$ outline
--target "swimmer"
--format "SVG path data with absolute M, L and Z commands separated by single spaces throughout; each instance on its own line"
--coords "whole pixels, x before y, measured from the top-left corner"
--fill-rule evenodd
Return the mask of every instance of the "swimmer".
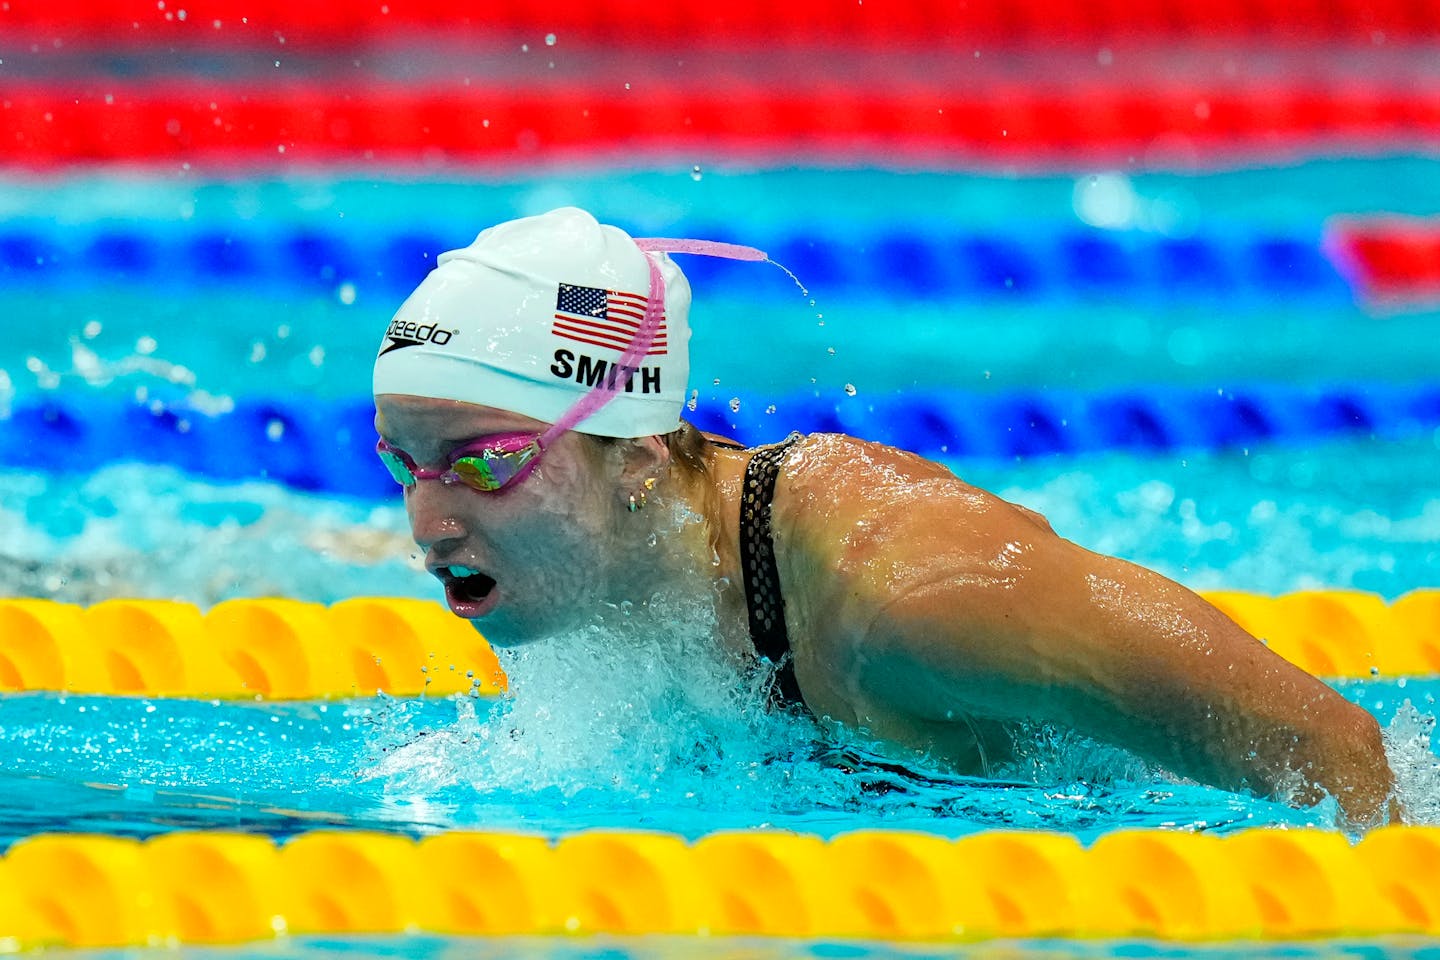
M 387 327 L 373 370 L 379 455 L 402 487 L 412 533 L 454 614 L 470 620 L 498 647 L 551 637 L 667 591 L 715 598 L 718 645 L 773 666 L 775 697 L 789 706 L 971 774 L 985 774 L 1021 722 L 1047 722 L 1127 749 L 1175 773 L 1203 783 L 1311 804 L 1330 794 L 1354 824 L 1393 818 L 1392 782 L 1378 725 L 1370 715 L 1270 650 L 1193 592 L 1147 569 L 1087 550 L 1057 535 L 1042 516 L 964 483 L 945 467 L 904 451 L 843 435 L 798 436 L 753 450 L 704 434 L 682 419 L 687 386 L 690 288 L 669 252 L 763 259 L 759 251 L 702 242 L 637 240 L 577 209 L 566 208 L 488 228 L 468 247 L 444 254 Z

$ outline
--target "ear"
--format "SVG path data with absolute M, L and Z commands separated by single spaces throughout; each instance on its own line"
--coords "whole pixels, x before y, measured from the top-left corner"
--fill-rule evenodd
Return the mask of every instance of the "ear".
M 671 457 L 669 447 L 661 436 L 650 436 L 626 441 L 623 445 L 620 481 L 623 487 L 632 492 L 647 489 L 646 482 L 660 478 L 668 468 Z

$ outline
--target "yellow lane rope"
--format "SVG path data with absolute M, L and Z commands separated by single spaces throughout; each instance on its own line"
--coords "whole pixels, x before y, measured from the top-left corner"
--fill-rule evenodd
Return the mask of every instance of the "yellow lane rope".
M 86 608 L 44 600 L 0 600 L 0 691 L 63 690 L 79 693 L 190 697 L 259 697 L 279 699 L 369 696 L 380 690 L 395 695 L 466 693 L 495 694 L 504 688 L 504 677 L 492 651 L 479 633 L 437 604 L 412 599 L 354 598 L 328 606 L 285 599 L 228 600 L 203 613 L 190 603 L 115 598 Z M 1308 591 L 1273 597 L 1236 592 L 1210 592 L 1204 596 L 1283 656 L 1312 673 L 1329 678 L 1440 674 L 1440 590 L 1417 590 L 1390 604 L 1373 594 L 1345 591 Z
M 1178 832 L 1128 829 L 1103 836 L 1087 849 L 1066 833 L 992 831 L 953 841 L 922 833 L 864 830 L 832 838 L 759 831 L 716 833 L 693 843 L 662 833 L 587 831 L 553 842 L 539 836 L 454 831 L 417 840 L 381 833 L 316 831 L 278 845 L 262 835 L 178 832 L 141 842 L 109 836 L 50 834 L 21 839 L 0 860 L 0 947 L 136 945 L 254 941 L 281 935 L 426 932 L 461 935 L 540 934 L 664 934 L 935 941 L 1015 937 L 1158 938 L 1180 940 L 1292 939 L 1302 937 L 1440 933 L 1440 827 L 1386 827 L 1353 844 L 1336 832 L 1255 828 L 1225 838 Z
M 149 600 L 111 599 L 86 608 L 40 600 L 0 600 L 0 690 L 66 690 L 79 693 L 190 697 L 260 697 L 275 699 L 369 696 L 379 691 L 400 695 L 476 692 L 491 695 L 503 689 L 504 678 L 494 654 L 479 632 L 437 604 L 412 599 L 356 598 L 328 606 L 285 599 L 251 599 L 224 601 L 204 613 L 189 603 Z

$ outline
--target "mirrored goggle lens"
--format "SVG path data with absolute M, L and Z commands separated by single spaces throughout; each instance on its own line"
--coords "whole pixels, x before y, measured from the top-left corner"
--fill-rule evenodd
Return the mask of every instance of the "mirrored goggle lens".
M 382 462 L 386 467 L 394 480 L 403 486 L 408 487 L 415 486 L 416 478 L 409 465 L 401 457 L 387 449 L 379 448 L 377 453 Z
M 451 470 L 467 485 L 486 491 L 496 491 L 511 483 L 520 475 L 539 452 L 538 444 L 532 443 L 521 450 L 505 452 L 488 450 L 478 456 L 467 456 L 456 459 Z

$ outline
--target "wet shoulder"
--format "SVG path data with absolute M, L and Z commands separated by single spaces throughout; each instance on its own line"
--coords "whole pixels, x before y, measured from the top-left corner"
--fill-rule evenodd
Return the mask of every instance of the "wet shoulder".
M 944 465 L 901 449 L 841 434 L 817 434 L 804 437 L 791 448 L 783 463 L 774 498 L 774 521 L 777 536 L 798 547 L 808 545 L 828 553 L 843 545 L 850 552 L 867 549 L 897 536 L 930 538 L 943 531 L 952 536 L 978 535 L 985 539 L 1009 536 L 1020 530 L 1051 532 L 1043 517 L 965 482 Z
M 819 433 L 800 437 L 790 450 L 785 460 L 783 474 L 791 487 L 797 490 L 815 487 L 829 487 L 862 479 L 881 485 L 936 480 L 958 481 L 957 477 L 945 466 L 905 450 L 843 434 Z
M 798 512 L 814 516 L 830 514 L 837 510 L 872 508 L 893 502 L 897 496 L 905 499 L 921 489 L 945 488 L 957 492 L 974 490 L 943 465 L 898 448 L 841 434 L 812 434 L 799 439 L 785 457 L 776 491 L 776 513 Z

